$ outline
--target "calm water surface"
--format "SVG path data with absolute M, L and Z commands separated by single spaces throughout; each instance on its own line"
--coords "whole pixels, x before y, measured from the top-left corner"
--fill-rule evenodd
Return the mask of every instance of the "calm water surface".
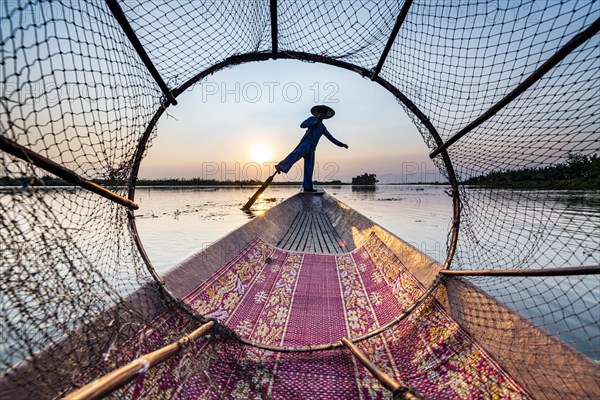
M 137 214 L 137 226 L 144 245 L 156 269 L 162 273 L 174 264 L 186 258 L 249 221 L 249 216 L 239 210 L 257 188 L 137 188 L 136 200 L 141 207 Z M 375 191 L 353 191 L 351 186 L 327 187 L 326 191 L 434 258 L 444 261 L 446 240 L 452 216 L 451 199 L 444 191 L 444 186 L 381 186 Z M 294 187 L 276 187 L 268 189 L 252 208 L 260 213 L 297 193 L 298 189 Z

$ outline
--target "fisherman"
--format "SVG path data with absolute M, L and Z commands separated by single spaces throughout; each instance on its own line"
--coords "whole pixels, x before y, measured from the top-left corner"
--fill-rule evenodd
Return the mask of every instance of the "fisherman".
M 300 126 L 302 128 L 308 128 L 297 147 L 283 160 L 275 166 L 277 173 L 287 173 L 291 168 L 300 158 L 304 158 L 304 169 L 303 192 L 317 192 L 313 187 L 312 178 L 314 167 L 316 147 L 321 136 L 323 135 L 336 145 L 348 149 L 348 145 L 341 142 L 334 138 L 328 131 L 323 123 L 323 119 L 329 119 L 335 115 L 335 111 L 330 107 L 323 105 L 317 105 L 311 108 L 311 112 L 312 116 L 305 120 Z

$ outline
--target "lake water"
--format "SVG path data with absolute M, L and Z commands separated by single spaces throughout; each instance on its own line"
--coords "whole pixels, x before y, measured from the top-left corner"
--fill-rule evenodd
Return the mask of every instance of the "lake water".
M 141 206 L 137 214 L 137 226 L 144 245 L 156 269 L 161 273 L 177 262 L 184 259 L 247 222 L 251 218 L 240 209 L 257 188 L 137 188 L 135 201 Z M 353 190 L 350 186 L 327 187 L 326 191 L 434 258 L 443 261 L 445 257 L 446 241 L 452 217 L 451 199 L 445 192 L 446 188 L 442 186 L 391 186 L 380 186 L 376 191 Z M 274 187 L 268 189 L 253 207 L 259 214 L 298 192 L 297 187 Z
M 137 225 L 143 244 L 157 271 L 161 274 L 175 264 L 209 245 L 249 220 L 249 216 L 239 210 L 257 188 L 218 187 L 142 188 L 136 189 L 136 201 L 141 206 L 137 213 Z M 582 277 L 520 278 L 473 278 L 472 281 L 529 318 L 549 332 L 560 335 L 563 340 L 594 359 L 600 359 L 600 327 L 598 322 L 600 313 L 600 275 Z M 381 185 L 374 191 L 353 190 L 351 186 L 325 187 L 327 192 L 376 222 L 438 261 L 443 262 L 446 254 L 446 244 L 452 217 L 451 197 L 447 194 L 449 187 L 428 185 L 421 186 Z M 574 235 L 559 242 L 537 243 L 529 257 L 532 266 L 539 267 L 549 266 L 548 261 L 562 254 L 566 261 L 573 252 L 572 264 L 560 262 L 556 265 L 592 265 L 600 263 L 600 251 L 597 232 L 600 221 L 599 191 L 577 192 L 539 191 L 534 200 L 528 199 L 528 206 L 521 216 L 527 221 L 527 213 L 557 201 L 567 211 L 548 215 L 552 222 L 550 237 L 564 237 L 563 230 L 575 229 Z M 298 192 L 296 187 L 275 187 L 268 189 L 253 207 L 257 213 L 263 212 Z M 517 206 L 503 205 L 512 212 L 521 213 Z M 488 265 L 466 265 L 470 268 L 486 268 Z M 509 261 L 506 268 L 510 268 L 510 247 L 506 256 Z M 578 218 L 584 218 L 584 224 L 576 223 Z M 573 312 L 565 313 L 567 303 Z M 521 239 L 522 245 L 527 246 L 525 239 Z M 499 234 L 512 234 L 508 231 Z

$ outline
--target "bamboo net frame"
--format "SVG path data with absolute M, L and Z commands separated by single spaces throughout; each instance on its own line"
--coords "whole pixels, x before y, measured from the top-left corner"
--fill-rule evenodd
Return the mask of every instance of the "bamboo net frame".
M 557 216 L 568 216 L 568 207 L 556 200 L 542 200 L 543 207 L 532 206 L 527 191 L 474 189 L 461 184 L 461 180 L 490 172 L 561 163 L 573 152 L 589 158 L 597 153 L 598 110 L 592 99 L 597 91 L 599 14 L 594 1 L 565 4 L 525 2 L 490 11 L 492 3 L 475 1 L 464 5 L 432 5 L 418 1 L 357 5 L 334 2 L 323 7 L 280 1 L 242 4 L 222 3 L 220 25 L 204 15 L 193 24 L 172 25 L 166 33 L 156 21 L 185 19 L 195 13 L 184 4 L 166 5 L 150 10 L 111 0 L 105 3 L 57 4 L 47 7 L 44 2 L 2 6 L 3 83 L 2 114 L 2 171 L 7 179 L 26 182 L 3 193 L 1 234 L 5 267 L 2 277 L 5 333 L 4 370 L 27 358 L 34 359 L 43 347 L 69 358 L 74 373 L 88 368 L 96 348 L 106 349 L 152 321 L 151 311 L 172 305 L 187 312 L 191 322 L 205 322 L 187 308 L 167 289 L 143 248 L 135 224 L 135 190 L 140 164 L 156 133 L 156 124 L 167 109 L 177 104 L 176 97 L 218 70 L 248 62 L 282 58 L 318 62 L 357 72 L 391 92 L 414 121 L 452 189 L 453 210 L 443 275 L 462 275 L 491 293 L 498 292 L 522 315 L 537 321 L 529 296 L 510 291 L 514 283 L 501 277 L 528 279 L 562 277 L 561 286 L 593 293 L 598 266 L 579 268 L 571 265 L 597 264 L 597 252 L 586 247 L 593 236 L 594 214 L 569 217 L 565 228 L 551 225 Z M 598 339 L 598 333 L 583 325 L 584 316 L 567 321 L 553 312 L 551 321 L 538 322 L 543 329 L 577 347 Z M 85 190 L 69 192 L 64 198 L 49 187 L 33 185 L 48 172 Z M 190 59 L 205 42 L 188 40 L 190 47 L 176 52 L 172 46 L 190 35 L 219 43 L 220 49 L 212 47 L 204 60 Z M 335 29 L 322 37 L 318 13 L 328 13 L 348 29 Z M 57 392 L 52 376 L 60 374 L 40 363 L 33 368 L 51 393 Z M 493 58 L 503 69 L 495 72 L 480 54 L 515 55 L 512 66 Z M 127 297 L 132 291 L 148 287 L 157 294 L 132 307 Z M 547 259 L 552 260 L 542 270 L 533 259 L 541 242 L 549 242 Z M 85 327 L 91 320 L 106 326 L 106 337 L 99 340 Z M 126 317 L 103 318 L 101 311 L 116 306 Z M 594 313 L 596 305 L 579 301 L 578 306 L 585 315 Z M 474 52 L 474 58 L 462 57 L 457 42 Z M 559 130 L 543 143 L 537 134 L 552 129 Z M 357 17 L 366 12 L 373 36 Z M 75 91 L 62 98 L 56 94 L 73 84 Z M 501 154 L 490 159 L 486 146 L 496 147 Z M 92 342 L 87 356 L 77 346 Z M 90 224 L 98 228 L 95 236 L 84 231 Z M 72 347 L 64 346 L 63 335 L 72 337 Z M 69 302 L 63 293 L 74 293 L 77 302 Z M 239 26 L 242 37 L 227 36 Z M 99 95 L 85 91 L 91 87 L 105 91 Z M 460 62 L 441 62 L 449 54 Z M 115 262 L 129 273 L 115 272 Z M 481 308 L 479 325 L 487 324 Z M 56 35 L 47 35 L 46 27 L 54 28 Z M 153 277 L 156 283 L 147 286 L 146 278 Z M 95 205 L 91 212 L 80 205 Z M 555 301 L 565 293 L 551 294 Z M 17 385 L 34 385 L 30 379 Z

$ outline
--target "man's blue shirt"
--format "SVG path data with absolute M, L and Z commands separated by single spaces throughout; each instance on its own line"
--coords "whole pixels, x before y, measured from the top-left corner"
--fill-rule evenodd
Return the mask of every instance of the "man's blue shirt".
M 321 136 L 323 135 L 328 138 L 331 142 L 340 147 L 344 147 L 344 144 L 333 137 L 327 130 L 325 126 L 317 117 L 311 116 L 303 122 L 300 126 L 302 128 L 308 128 L 307 132 L 306 132 L 301 141 L 301 143 L 308 143 L 311 149 L 315 149 L 318 143 Z

